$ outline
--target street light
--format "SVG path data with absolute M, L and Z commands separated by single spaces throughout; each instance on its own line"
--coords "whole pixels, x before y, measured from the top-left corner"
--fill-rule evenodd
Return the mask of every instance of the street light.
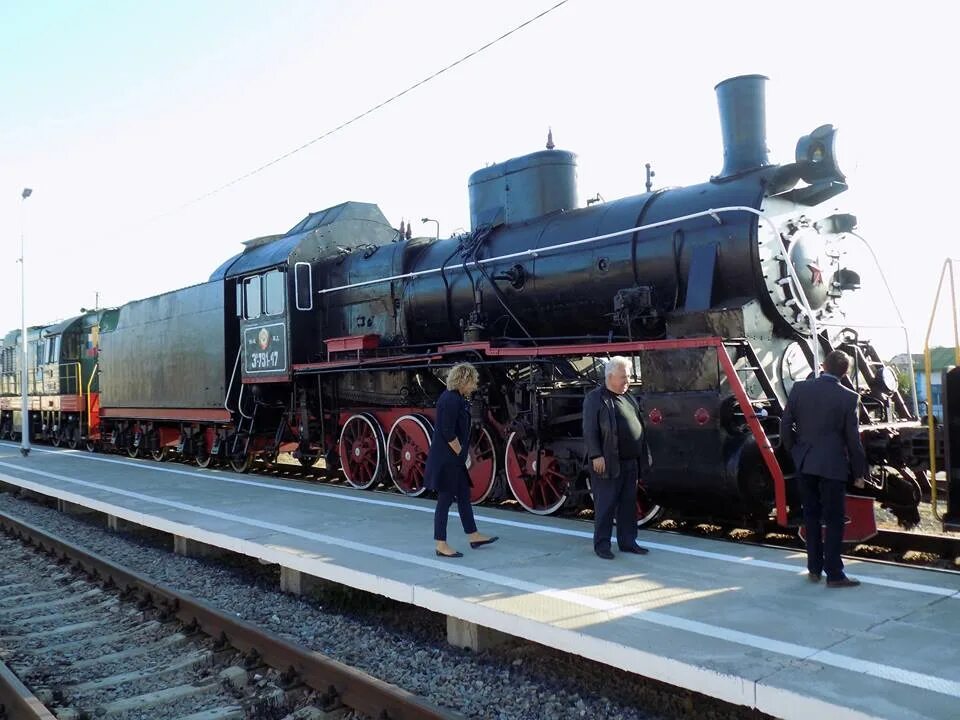
M 29 407 L 28 388 L 29 373 L 28 364 L 28 342 L 25 307 L 24 235 L 25 217 L 25 200 L 32 195 L 32 188 L 23 188 L 21 195 L 21 218 L 20 259 L 21 271 L 20 275 L 21 285 L 21 325 L 22 357 L 21 382 L 21 445 L 20 452 L 25 458 L 31 450 L 30 441 Z
M 436 239 L 439 240 L 440 228 L 438 220 L 425 217 L 420 221 L 425 224 L 429 222 L 432 222 L 436 224 Z

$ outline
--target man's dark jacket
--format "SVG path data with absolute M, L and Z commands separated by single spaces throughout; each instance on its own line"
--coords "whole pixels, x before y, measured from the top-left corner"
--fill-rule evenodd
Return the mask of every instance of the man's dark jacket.
M 792 389 L 781 420 L 780 430 L 781 442 L 792 455 L 797 472 L 846 482 L 852 469 L 854 478 L 867 477 L 868 468 L 859 433 L 858 408 L 858 394 L 841 385 L 836 377 L 824 374 L 818 377 L 796 383 Z
M 589 470 L 592 475 L 598 475 L 593 472 L 591 459 L 602 456 L 605 460 L 606 472 L 598 477 L 618 478 L 620 465 L 619 446 L 616 419 L 616 410 L 612 394 L 604 385 L 588 393 L 585 398 L 583 408 L 583 434 L 586 446 Z M 649 460 L 643 419 L 638 402 L 629 391 L 622 396 L 636 413 L 644 432 L 640 457 L 637 458 L 641 475 L 649 469 Z

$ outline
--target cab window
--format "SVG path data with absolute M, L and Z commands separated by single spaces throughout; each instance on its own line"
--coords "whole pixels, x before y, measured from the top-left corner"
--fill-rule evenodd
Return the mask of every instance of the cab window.
M 278 315 L 282 314 L 284 310 L 285 278 L 284 274 L 279 270 L 272 270 L 263 275 L 264 314 L 269 315 Z
M 42 342 L 44 346 L 41 361 L 50 364 L 57 363 L 59 359 L 60 335 L 47 338 Z
M 80 338 L 78 333 L 73 332 L 64 336 L 63 357 L 67 360 L 77 360 L 80 356 Z
M 261 293 L 261 280 L 260 276 L 253 276 L 244 280 L 244 307 L 245 311 L 244 316 L 248 319 L 254 319 L 258 318 L 263 314 L 262 310 Z

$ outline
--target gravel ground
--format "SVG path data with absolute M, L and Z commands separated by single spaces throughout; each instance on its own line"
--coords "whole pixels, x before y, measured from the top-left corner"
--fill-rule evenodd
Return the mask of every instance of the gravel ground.
M 311 597 L 298 598 L 279 593 L 279 569 L 232 555 L 217 561 L 189 559 L 170 553 L 170 537 L 157 532 L 108 533 L 90 515 L 80 519 L 0 491 L 0 508 L 85 548 L 185 592 L 310 649 L 315 650 L 473 718 L 494 720 L 589 719 L 626 720 L 668 720 L 692 718 L 699 720 L 763 719 L 769 716 L 738 706 L 733 706 L 606 666 L 528 643 L 511 641 L 493 650 L 478 653 L 452 648 L 445 642 L 445 617 L 349 589 L 326 586 Z

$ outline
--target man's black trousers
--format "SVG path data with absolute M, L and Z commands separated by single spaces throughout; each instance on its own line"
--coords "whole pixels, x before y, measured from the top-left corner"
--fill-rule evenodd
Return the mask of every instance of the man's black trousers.
M 808 561 L 808 571 L 814 574 L 825 572 L 828 580 L 837 580 L 844 577 L 841 553 L 845 519 L 845 482 L 810 474 L 800 474 L 801 497 L 805 528 L 805 538 Z M 821 532 L 821 523 L 826 529 Z
M 636 544 L 637 532 L 637 494 L 638 460 L 633 459 L 620 460 L 619 475 L 611 480 L 612 468 L 607 466 L 607 476 L 602 478 L 592 473 L 591 482 L 595 507 L 594 550 L 609 549 L 614 517 L 617 521 L 617 542 L 620 549 L 632 547 Z

